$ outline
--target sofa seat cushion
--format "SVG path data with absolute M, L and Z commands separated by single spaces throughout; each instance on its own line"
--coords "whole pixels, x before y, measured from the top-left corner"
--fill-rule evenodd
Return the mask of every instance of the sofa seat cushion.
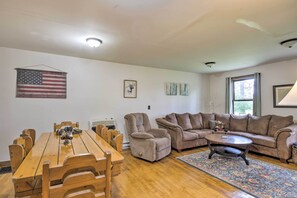
M 199 130 L 188 130 L 188 132 L 189 132 L 197 134 L 199 139 L 204 138 L 205 138 L 206 135 L 212 133 L 212 130 L 208 129 L 203 129 Z
M 235 115 L 231 114 L 230 121 L 230 130 L 233 131 L 240 131 L 245 132 L 247 131 L 248 115 Z
M 198 139 L 198 135 L 196 133 L 188 132 L 184 131 L 183 134 L 183 141 L 189 141 L 193 140 Z
M 272 114 L 271 119 L 269 123 L 268 136 L 274 137 L 274 135 L 279 129 L 284 128 L 294 123 L 293 120 L 293 116 L 287 116 L 285 117 L 273 115 Z
M 267 135 L 268 130 L 269 122 L 271 118 L 271 116 L 270 115 L 262 116 L 263 117 L 254 116 L 250 115 L 248 121 L 248 127 L 247 131 L 250 133 L 261 135 Z
M 230 127 L 230 114 L 215 114 L 215 119 L 218 121 L 220 121 L 224 123 L 224 128 L 225 128 L 229 129 Z
M 192 129 L 202 129 L 203 127 L 202 117 L 200 113 L 196 114 L 190 114 L 189 117 L 190 115 L 190 120 L 192 125 Z
M 189 113 L 186 113 L 182 114 L 176 114 L 176 116 L 178 124 L 179 125 L 181 126 L 183 130 L 193 129 L 192 128 L 191 122 L 190 120 Z
M 215 114 L 211 114 L 201 113 L 203 124 L 203 129 L 210 129 L 210 126 L 209 121 L 211 120 L 215 120 Z
M 230 134 L 242 136 L 249 138 L 253 140 L 253 144 L 261 145 L 264 146 L 274 148 L 276 148 L 276 140 L 272 137 L 260 135 L 243 132 L 239 132 L 231 131 L 226 134 Z
M 173 124 L 178 124 L 177 120 L 176 115 L 175 113 L 172 113 L 167 115 L 166 114 L 165 118 L 167 121 Z
M 169 147 L 171 147 L 171 141 L 167 138 L 155 138 L 154 140 L 156 143 L 156 147 L 157 151 L 160 151 Z

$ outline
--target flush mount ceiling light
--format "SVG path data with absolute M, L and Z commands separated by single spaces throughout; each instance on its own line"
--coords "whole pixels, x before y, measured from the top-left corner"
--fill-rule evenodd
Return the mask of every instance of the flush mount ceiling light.
M 293 39 L 289 39 L 281 42 L 280 44 L 285 47 L 290 48 L 292 48 L 297 42 L 297 38 L 291 38 Z
M 206 62 L 205 65 L 210 68 L 216 64 L 216 62 Z
M 103 43 L 102 40 L 101 40 L 97 38 L 87 38 L 86 41 L 89 46 L 94 48 L 98 47 Z

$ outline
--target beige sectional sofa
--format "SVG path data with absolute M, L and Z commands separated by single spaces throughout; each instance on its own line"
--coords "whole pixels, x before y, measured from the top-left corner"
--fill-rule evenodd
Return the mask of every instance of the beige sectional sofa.
M 179 151 L 188 148 L 207 145 L 207 140 L 203 137 L 212 132 L 211 125 L 215 120 L 223 122 L 228 130 L 227 134 L 232 134 L 247 137 L 253 140 L 253 144 L 250 149 L 251 150 L 260 153 L 280 158 L 283 163 L 291 157 L 291 147 L 293 143 L 297 141 L 297 124 L 294 124 L 293 120 L 293 116 L 287 116 L 285 117 L 273 115 L 269 115 L 258 117 L 250 115 L 217 114 L 209 114 L 205 113 L 191 114 L 187 113 L 181 114 L 172 113 L 163 118 L 157 118 L 156 121 L 159 127 L 167 129 L 167 130 L 171 137 L 172 142 L 171 143 L 173 148 Z

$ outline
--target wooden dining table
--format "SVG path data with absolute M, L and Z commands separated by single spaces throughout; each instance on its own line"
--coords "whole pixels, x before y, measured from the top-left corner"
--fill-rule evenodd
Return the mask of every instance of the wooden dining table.
M 68 145 L 64 145 L 64 140 L 61 140 L 60 137 L 53 132 L 51 133 L 42 133 L 31 150 L 28 154 L 12 177 L 13 183 L 14 183 L 16 196 L 23 196 L 40 194 L 42 185 L 42 169 L 44 161 L 49 161 L 51 167 L 62 165 L 65 159 L 70 156 L 87 153 L 91 153 L 95 155 L 96 158 L 100 158 L 104 157 L 104 151 L 111 151 L 112 176 L 120 174 L 121 170 L 121 164 L 123 163 L 124 157 L 103 139 L 92 130 L 83 130 L 82 133 L 76 134 L 73 135 L 73 138 Z

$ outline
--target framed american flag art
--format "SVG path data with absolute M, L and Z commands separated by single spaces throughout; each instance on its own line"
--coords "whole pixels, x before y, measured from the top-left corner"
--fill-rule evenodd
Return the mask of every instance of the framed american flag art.
M 65 99 L 67 91 L 67 73 L 63 72 L 40 70 L 28 69 L 16 68 L 17 74 L 16 97 L 25 98 L 56 98 Z

